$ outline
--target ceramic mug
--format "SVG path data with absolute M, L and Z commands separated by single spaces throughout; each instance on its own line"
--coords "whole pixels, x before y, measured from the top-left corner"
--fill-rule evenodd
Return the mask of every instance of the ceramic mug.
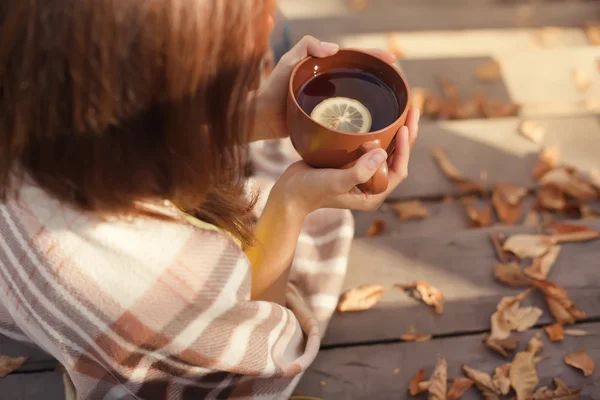
M 395 136 L 400 127 L 405 124 L 410 98 L 410 89 L 405 79 L 398 69 L 382 60 L 364 51 L 352 49 L 340 49 L 336 55 L 324 58 L 309 57 L 300 62 L 292 71 L 289 86 L 287 104 L 287 123 L 293 145 L 306 163 L 315 168 L 350 168 L 365 153 L 378 147 L 386 150 L 389 156 L 393 153 Z M 395 94 L 399 104 L 400 115 L 391 125 L 379 130 L 360 134 L 335 131 L 313 120 L 298 104 L 298 95 L 305 84 L 318 73 L 332 72 L 336 70 L 356 70 L 369 73 L 375 76 L 388 86 Z M 369 181 L 359 186 L 362 191 L 368 194 L 384 193 L 388 186 L 388 166 L 385 162 Z

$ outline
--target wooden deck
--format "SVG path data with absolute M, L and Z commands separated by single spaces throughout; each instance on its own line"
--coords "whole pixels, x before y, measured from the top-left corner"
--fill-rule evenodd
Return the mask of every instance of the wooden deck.
M 580 169 L 600 168 L 600 46 L 591 46 L 580 26 L 585 20 L 600 20 L 600 1 L 560 0 L 519 1 L 509 0 L 369 0 L 367 8 L 359 12 L 348 6 L 350 0 L 280 0 L 280 5 L 289 20 L 295 40 L 307 33 L 349 47 L 386 47 L 388 32 L 399 32 L 406 55 L 398 64 L 412 85 L 439 92 L 438 79 L 444 77 L 454 80 L 465 97 L 478 89 L 499 100 L 523 104 L 519 117 L 438 122 L 424 119 L 420 128 L 420 138 L 412 153 L 409 178 L 389 200 L 421 199 L 431 214 L 426 220 L 401 222 L 385 207 L 375 213 L 356 213 L 357 228 L 345 288 L 351 288 L 365 283 L 382 284 L 388 289 L 377 306 L 369 311 L 334 315 L 319 356 L 298 386 L 299 393 L 329 400 L 358 399 L 393 400 L 409 398 L 406 390 L 410 379 L 420 367 L 430 376 L 439 354 L 448 359 L 450 380 L 460 376 L 462 363 L 489 373 L 507 361 L 483 347 L 481 337 L 490 330 L 490 317 L 501 297 L 519 293 L 494 281 L 493 273 L 496 257 L 488 236 L 492 232 L 534 232 L 534 227 L 497 225 L 486 229 L 467 229 L 467 218 L 460 202 L 444 202 L 444 197 L 458 193 L 433 162 L 430 148 L 440 144 L 463 173 L 476 179 L 484 172 L 489 190 L 496 182 L 510 182 L 532 190 L 536 187 L 530 173 L 541 148 L 553 145 L 560 147 L 563 161 Z M 582 399 L 600 399 L 600 372 L 587 377 L 564 364 L 563 356 L 581 348 L 600 364 L 600 241 L 566 244 L 549 277 L 566 289 L 573 301 L 588 314 L 576 327 L 596 332 L 598 336 L 568 337 L 561 343 L 550 343 L 543 333 L 545 359 L 538 367 L 542 385 L 548 385 L 553 377 L 561 377 L 572 387 L 583 387 Z M 65 400 L 65 388 L 53 357 L 0 336 L 0 354 L 31 357 L 20 369 L 0 381 L 0 398 L 10 400 Z M 396 283 L 407 283 L 422 279 L 441 289 L 447 298 L 444 314 L 436 316 L 424 305 L 392 287 Z M 503 63 L 502 80 L 489 84 L 479 83 L 474 77 L 475 65 L 493 58 Z M 534 118 L 548 128 L 543 143 L 534 144 L 516 133 L 523 118 Z M 552 319 L 542 295 L 535 293 L 525 301 L 545 310 L 534 329 L 519 334 L 525 341 Z M 551 46 L 539 46 L 539 27 L 562 26 L 561 38 Z M 574 67 L 585 70 L 593 83 L 585 95 L 574 87 L 571 76 Z M 428 342 L 403 342 L 398 338 L 413 325 L 417 331 L 434 335 Z M 368 227 L 376 218 L 387 221 L 387 231 L 375 238 L 364 237 Z M 462 399 L 480 399 L 478 392 L 473 388 Z M 589 220 L 584 223 L 600 231 L 600 220 Z M 534 204 L 531 192 L 524 209 Z M 600 212 L 600 201 L 591 204 Z

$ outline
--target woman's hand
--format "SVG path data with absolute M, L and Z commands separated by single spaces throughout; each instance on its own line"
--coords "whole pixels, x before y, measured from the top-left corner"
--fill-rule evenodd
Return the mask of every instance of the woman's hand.
M 289 82 L 293 68 L 301 61 L 308 56 L 319 57 L 326 57 L 336 54 L 339 49 L 338 44 L 323 42 L 311 36 L 305 36 L 287 53 L 280 60 L 267 80 L 258 91 L 256 99 L 256 120 L 250 141 L 288 137 L 289 133 L 286 127 L 286 105 Z M 384 50 L 374 49 L 368 51 L 375 56 L 391 64 L 395 61 L 395 57 Z
M 407 177 L 410 154 L 410 150 L 418 135 L 419 109 L 411 108 L 408 113 L 406 126 L 401 127 L 396 136 L 396 144 L 394 154 L 386 161 L 387 153 L 381 149 L 374 150 L 362 156 L 352 168 L 344 169 L 314 169 L 301 161 L 290 166 L 276 183 L 270 195 L 278 201 L 297 210 L 302 214 L 307 214 L 319 208 L 340 208 L 356 210 L 374 210 L 378 208 L 389 194 Z M 367 195 L 355 187 L 370 180 L 383 162 L 389 162 L 389 182 L 387 190 L 383 193 L 375 195 Z

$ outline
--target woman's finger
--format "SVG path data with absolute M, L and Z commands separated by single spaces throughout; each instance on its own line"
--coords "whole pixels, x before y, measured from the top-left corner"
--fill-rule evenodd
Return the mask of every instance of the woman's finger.
M 336 43 L 323 42 L 312 36 L 304 36 L 291 50 L 282 57 L 280 62 L 281 66 L 294 67 L 299 62 L 308 56 L 319 57 L 325 57 L 333 55 L 339 50 L 339 45 L 335 44 Z
M 407 127 L 403 125 L 396 136 L 396 145 L 392 163 L 390 169 L 390 186 L 388 190 L 392 190 L 401 182 L 405 179 L 408 174 L 408 165 L 410 154 L 409 132 Z
M 414 107 L 409 110 L 406 125 L 408 129 L 409 133 L 409 142 L 411 147 L 412 147 L 418 135 L 418 131 L 419 125 L 418 125 L 420 118 L 420 109 Z

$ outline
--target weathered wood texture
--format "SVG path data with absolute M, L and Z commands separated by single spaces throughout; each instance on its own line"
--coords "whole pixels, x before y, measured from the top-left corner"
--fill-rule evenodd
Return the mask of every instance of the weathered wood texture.
M 452 161 L 465 176 L 476 179 L 485 171 L 489 187 L 498 182 L 510 182 L 517 185 L 529 188 L 535 187 L 535 183 L 531 176 L 539 151 L 546 146 L 559 146 L 562 154 L 561 160 L 580 169 L 598 168 L 598 149 L 600 149 L 600 125 L 598 116 L 543 118 L 537 120 L 547 128 L 544 140 L 541 144 L 536 144 L 519 134 L 519 126 L 522 120 L 518 118 L 436 122 L 423 122 L 420 126 L 419 137 L 412 151 L 408 178 L 390 195 L 389 200 L 412 198 L 430 198 L 459 193 L 442 173 L 431 156 L 431 149 L 435 146 L 443 147 Z
M 493 228 L 467 231 L 442 231 L 425 236 L 399 237 L 388 235 L 372 238 L 355 239 L 351 252 L 349 267 L 344 287 L 351 288 L 368 283 L 384 285 L 388 289 L 380 302 L 372 309 L 361 312 L 334 314 L 324 341 L 325 346 L 398 339 L 413 323 L 419 332 L 440 335 L 489 330 L 489 319 L 500 299 L 504 296 L 513 295 L 519 292 L 494 281 L 493 270 L 497 261 L 494 249 L 488 237 L 489 232 L 504 232 L 508 234 L 519 232 L 533 232 L 533 228 L 520 227 Z M 587 312 L 589 318 L 600 317 L 600 275 L 597 270 L 600 251 L 600 241 L 564 244 L 560 255 L 549 276 L 549 280 L 557 282 L 566 289 L 574 302 Z M 395 283 L 408 284 L 417 280 L 427 281 L 442 290 L 447 298 L 443 315 L 434 315 L 431 308 L 412 298 L 402 291 L 393 287 Z M 553 321 L 542 295 L 534 292 L 525 302 L 542 308 L 544 313 L 539 322 L 544 323 Z M 583 223 L 596 229 L 600 229 L 600 219 Z
M 407 391 L 409 381 L 419 368 L 424 368 L 426 379 L 430 376 L 436 364 L 438 354 L 446 357 L 449 367 L 449 380 L 463 376 L 461 365 L 465 364 L 473 368 L 492 374 L 494 369 L 511 360 L 506 360 L 485 349 L 481 341 L 481 335 L 470 335 L 460 337 L 437 339 L 427 342 L 397 343 L 322 350 L 313 365 L 305 374 L 298 387 L 300 393 L 325 399 L 343 400 L 347 399 L 358 400 L 394 400 L 411 398 Z M 550 343 L 542 331 L 544 346 L 541 355 L 550 357 L 539 363 L 537 368 L 541 386 L 550 385 L 553 377 L 559 377 L 566 381 L 572 388 L 583 388 L 582 399 L 600 399 L 600 375 L 597 371 L 590 377 L 585 378 L 580 371 L 566 365 L 563 360 L 566 354 L 582 349 L 600 366 L 600 343 L 599 336 L 576 337 L 566 337 L 562 343 Z M 473 400 L 482 398 L 474 387 L 463 396 L 460 400 Z M 590 323 L 576 326 L 600 334 L 600 323 Z M 519 334 L 522 343 L 519 349 L 525 349 L 527 340 L 534 335 L 534 330 Z M 426 394 L 417 398 L 426 399 Z M 398 374 L 393 372 L 398 368 Z
M 65 392 L 61 373 L 52 371 L 54 372 L 31 373 L 11 374 L 4 378 L 0 378 L 0 398 L 4 400 L 65 400 Z

